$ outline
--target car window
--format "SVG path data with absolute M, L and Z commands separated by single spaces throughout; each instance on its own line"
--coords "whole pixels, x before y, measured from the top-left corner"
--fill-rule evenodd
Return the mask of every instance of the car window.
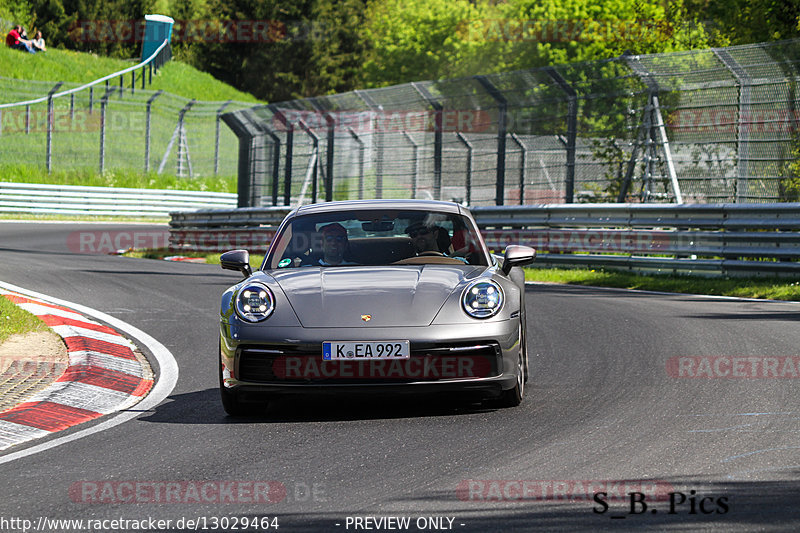
M 487 266 L 489 259 L 480 236 L 471 220 L 460 215 L 414 210 L 387 210 L 357 211 L 348 210 L 339 212 L 303 215 L 293 218 L 274 239 L 265 263 L 267 268 L 281 269 L 320 266 L 393 265 L 425 263 Z

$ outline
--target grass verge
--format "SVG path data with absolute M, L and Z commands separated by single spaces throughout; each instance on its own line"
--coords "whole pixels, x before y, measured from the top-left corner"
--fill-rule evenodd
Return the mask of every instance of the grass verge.
M 220 253 L 181 253 L 164 249 L 149 249 L 147 250 L 131 250 L 122 255 L 126 257 L 150 259 L 163 259 L 166 257 L 179 255 L 181 256 L 203 258 L 207 264 L 220 264 Z M 250 254 L 250 265 L 254 270 L 260 268 L 264 258 L 264 254 Z
M 83 84 L 130 67 L 138 63 L 140 58 L 126 60 L 96 55 L 96 54 L 51 48 L 45 53 L 29 54 L 3 46 L 0 49 L 0 62 L 3 66 L 3 78 L 22 80 L 27 83 L 27 87 L 5 83 L 16 92 L 28 92 L 28 95 L 18 94 L 7 94 L 0 99 L 8 102 L 25 100 L 35 95 L 45 95 L 56 81 Z M 256 104 L 260 101 L 252 95 L 238 90 L 187 64 L 174 60 L 166 63 L 153 78 L 153 84 L 146 84 L 146 90 L 151 91 L 161 90 L 185 98 L 199 98 L 210 101 L 220 101 L 231 100 Z M 124 79 L 126 86 L 130 86 L 132 76 L 128 73 Z M 137 90 L 141 85 L 141 72 L 137 70 Z
M 0 296 L 0 344 L 13 334 L 22 334 L 35 331 L 44 331 L 48 329 L 44 323 L 34 315 L 24 310 L 4 297 Z
M 773 278 L 709 278 L 697 276 L 653 275 L 641 275 L 633 273 L 607 270 L 572 269 L 526 269 L 526 280 L 587 286 L 594 286 L 681 293 L 713 295 L 778 300 L 800 301 L 800 282 Z
M 99 173 L 92 169 L 56 170 L 48 173 L 46 168 L 29 165 L 0 165 L 0 182 L 90 186 L 101 187 L 112 187 L 200 191 L 237 193 L 237 177 L 232 175 L 183 178 L 170 174 L 159 174 L 155 172 L 144 173 L 134 169 L 121 169 L 109 170 Z

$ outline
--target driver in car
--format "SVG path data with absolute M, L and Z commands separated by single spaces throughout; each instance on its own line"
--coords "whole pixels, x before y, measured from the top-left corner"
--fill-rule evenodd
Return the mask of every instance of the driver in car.
M 319 229 L 323 239 L 323 256 L 319 261 L 319 265 L 326 266 L 351 265 L 356 263 L 345 260 L 344 257 L 348 244 L 347 230 L 340 223 L 331 223 Z
M 416 253 L 418 256 L 427 252 L 431 252 L 436 255 L 441 255 L 442 253 L 438 243 L 439 235 L 439 231 L 444 231 L 437 226 L 428 226 L 421 222 L 415 222 L 406 227 L 406 232 L 410 237 Z

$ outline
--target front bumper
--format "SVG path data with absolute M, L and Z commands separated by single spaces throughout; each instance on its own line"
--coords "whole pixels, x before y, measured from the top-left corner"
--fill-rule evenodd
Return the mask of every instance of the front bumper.
M 518 319 L 475 324 L 400 328 L 370 328 L 341 330 L 330 328 L 276 328 L 253 326 L 232 327 L 222 323 L 220 348 L 223 386 L 236 393 L 242 401 L 272 394 L 376 393 L 407 394 L 450 392 L 479 393 L 486 396 L 497 395 L 515 385 L 520 334 Z M 412 357 L 408 360 L 386 361 L 322 361 L 322 342 L 340 340 L 363 341 L 397 340 L 410 339 Z

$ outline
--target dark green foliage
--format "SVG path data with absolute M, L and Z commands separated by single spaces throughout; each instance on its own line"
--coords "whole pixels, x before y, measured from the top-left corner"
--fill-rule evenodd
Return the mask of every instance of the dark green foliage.
M 31 31 L 41 28 L 50 46 L 127 58 L 139 56 L 141 43 L 120 37 L 119 23 L 141 21 L 145 13 L 158 12 L 176 18 L 176 35 L 182 35 L 182 21 L 209 21 L 220 26 L 233 21 L 265 21 L 269 26 L 269 38 L 173 39 L 174 55 L 261 99 L 277 101 L 426 79 L 441 79 L 614 57 L 629 49 L 636 53 L 652 53 L 799 37 L 800 2 L 789 0 L 680 0 L 668 3 L 657 0 L 502 0 L 31 0 L 24 4 L 0 0 L 0 17 L 21 22 Z M 80 26 L 87 21 L 96 25 L 89 36 Z

